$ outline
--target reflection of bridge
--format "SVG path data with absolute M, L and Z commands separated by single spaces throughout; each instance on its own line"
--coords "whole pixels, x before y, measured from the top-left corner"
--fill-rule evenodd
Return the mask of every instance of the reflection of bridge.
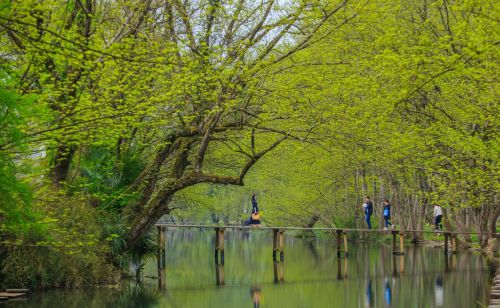
M 158 276 L 160 289 L 165 287 L 166 250 L 165 246 L 166 240 L 166 232 L 167 228 L 190 228 L 213 229 L 215 232 L 215 242 L 214 253 L 216 268 L 216 283 L 219 285 L 224 284 L 224 237 L 226 229 L 265 231 L 272 230 L 273 234 L 272 253 L 274 277 L 274 283 L 284 282 L 284 258 L 285 238 L 284 233 L 286 230 L 305 231 L 329 231 L 337 235 L 337 257 L 338 272 L 337 279 L 341 280 L 347 278 L 348 274 L 347 268 L 348 244 L 347 234 L 358 232 L 371 232 L 392 235 L 392 251 L 393 255 L 392 262 L 394 276 L 404 272 L 404 264 L 403 260 L 404 252 L 404 240 L 405 234 L 412 233 L 431 233 L 444 235 L 444 252 L 447 256 L 455 254 L 457 251 L 456 235 L 461 234 L 491 235 L 498 237 L 500 233 L 457 232 L 422 230 L 404 230 L 361 229 L 339 228 L 317 228 L 295 227 L 257 226 L 223 226 L 184 224 L 168 224 L 158 223 L 156 225 L 158 233 L 158 245 L 159 249 L 158 258 Z M 449 271 L 449 262 L 453 269 L 453 257 L 450 261 L 446 257 L 445 270 Z M 344 260 L 343 267 L 340 261 Z M 399 236 L 399 248 L 397 239 Z M 276 257 L 279 252 L 279 259 Z M 399 258 L 399 268 L 397 267 Z

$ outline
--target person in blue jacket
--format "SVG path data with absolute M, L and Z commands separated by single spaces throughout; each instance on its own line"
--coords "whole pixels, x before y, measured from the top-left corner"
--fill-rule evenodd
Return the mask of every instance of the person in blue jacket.
M 390 221 L 390 217 L 391 205 L 388 199 L 385 199 L 383 203 L 384 203 L 383 213 L 383 217 L 385 222 L 385 226 L 384 230 L 387 230 L 389 226 L 390 225 L 393 230 L 394 226 Z

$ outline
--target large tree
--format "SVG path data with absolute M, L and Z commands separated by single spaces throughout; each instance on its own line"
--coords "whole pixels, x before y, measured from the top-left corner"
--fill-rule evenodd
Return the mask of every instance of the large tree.
M 78 151 L 95 144 L 117 144 L 117 154 L 124 147 L 134 147 L 140 151 L 146 166 L 129 190 L 137 192 L 141 196 L 129 209 L 130 231 L 127 243 L 130 248 L 143 236 L 160 216 L 170 211 L 169 204 L 176 192 L 202 182 L 241 185 L 246 174 L 257 161 L 287 138 L 298 138 L 311 124 L 299 130 L 292 129 L 293 113 L 299 114 L 301 102 L 285 94 L 280 98 L 266 87 L 274 78 L 270 70 L 323 39 L 356 16 L 356 7 L 349 6 L 347 1 L 245 1 L 185 1 L 143 0 L 124 3 L 88 0 L 61 1 L 54 0 L 46 2 L 28 1 L 10 3 L 1 11 L 0 22 L 4 50 L 15 55 L 2 59 L 19 77 L 19 91 L 37 93 L 39 101 L 50 110 L 34 123 L 26 137 L 26 142 L 46 145 L 51 155 L 50 174 L 53 184 L 58 186 L 67 181 L 72 162 Z M 1 144 L 0 149 L 8 150 L 13 144 Z
M 127 244 L 132 247 L 149 229 L 159 217 L 170 212 L 169 205 L 175 193 L 198 183 L 242 185 L 245 175 L 255 163 L 287 138 L 299 138 L 287 123 L 289 108 L 293 108 L 293 99 L 284 96 L 279 100 L 273 99 L 265 86 L 269 81 L 268 71 L 329 34 L 323 30 L 325 23 L 340 27 L 354 17 L 355 13 L 347 7 L 347 1 L 326 3 L 314 2 L 281 3 L 273 1 L 254 2 L 241 0 L 233 2 L 206 1 L 182 3 L 178 1 L 168 4 L 158 13 L 168 21 L 164 26 L 175 49 L 178 67 L 172 77 L 176 81 L 172 86 L 172 96 L 166 122 L 158 127 L 154 140 L 158 146 L 148 149 L 147 153 L 152 159 L 134 185 L 142 191 L 140 201 L 136 205 Z M 227 151 L 216 151 L 222 147 Z

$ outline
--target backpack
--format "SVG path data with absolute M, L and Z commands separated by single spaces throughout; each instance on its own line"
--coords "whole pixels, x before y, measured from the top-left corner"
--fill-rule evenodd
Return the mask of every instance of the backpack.
M 389 215 L 389 209 L 388 208 L 384 208 L 383 212 L 383 216 L 388 217 Z

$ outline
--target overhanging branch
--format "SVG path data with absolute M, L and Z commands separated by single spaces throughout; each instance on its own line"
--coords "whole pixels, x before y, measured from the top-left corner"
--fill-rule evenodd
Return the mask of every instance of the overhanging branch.
M 254 166 L 256 162 L 288 138 L 289 137 L 288 133 L 277 140 L 272 144 L 263 150 L 257 153 L 250 157 L 242 168 L 240 172 L 239 176 L 235 177 L 227 176 L 223 176 L 212 174 L 206 174 L 201 171 L 193 171 L 186 176 L 179 179 L 176 183 L 174 187 L 173 192 L 178 191 L 193 185 L 201 183 L 209 183 L 227 185 L 231 185 L 244 186 L 244 178 L 253 165 Z

